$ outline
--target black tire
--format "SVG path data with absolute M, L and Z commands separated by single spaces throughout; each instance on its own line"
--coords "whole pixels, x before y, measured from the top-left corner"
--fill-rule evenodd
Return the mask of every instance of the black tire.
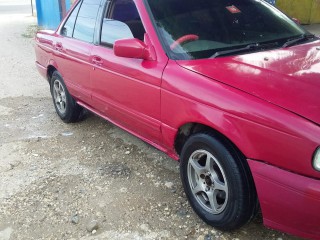
M 51 78 L 50 84 L 50 88 L 53 101 L 56 111 L 60 118 L 66 123 L 76 122 L 78 121 L 82 111 L 82 107 L 78 105 L 68 91 L 68 90 L 64 82 L 62 77 L 58 71 L 54 71 Z
M 183 186 L 190 204 L 199 217 L 208 224 L 220 230 L 229 231 L 239 228 L 251 220 L 256 213 L 258 208 L 258 204 L 256 192 L 251 174 L 248 166 L 244 159 L 232 145 L 226 141 L 221 141 L 213 135 L 204 133 L 198 133 L 189 137 L 182 149 L 180 172 Z

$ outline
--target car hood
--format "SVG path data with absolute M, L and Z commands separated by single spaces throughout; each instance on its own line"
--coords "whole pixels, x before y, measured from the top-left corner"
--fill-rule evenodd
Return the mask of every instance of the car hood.
M 314 41 L 314 42 L 287 48 L 228 57 L 221 57 L 213 59 L 176 61 L 182 67 L 243 91 L 290 111 L 318 124 L 320 124 L 320 41 Z

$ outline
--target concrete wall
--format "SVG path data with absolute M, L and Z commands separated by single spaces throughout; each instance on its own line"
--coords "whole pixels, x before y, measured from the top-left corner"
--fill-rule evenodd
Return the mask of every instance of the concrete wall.
M 320 23 L 320 0 L 314 0 L 313 3 L 311 11 L 310 22 L 313 23 Z
M 276 6 L 284 12 L 291 17 L 297 18 L 298 19 L 304 24 L 316 23 L 320 23 L 320 0 L 277 0 L 276 2 Z

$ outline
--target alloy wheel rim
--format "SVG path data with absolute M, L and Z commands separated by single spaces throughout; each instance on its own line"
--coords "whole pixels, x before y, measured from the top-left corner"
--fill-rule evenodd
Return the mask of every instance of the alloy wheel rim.
M 58 110 L 61 114 L 64 114 L 66 111 L 66 106 L 67 102 L 65 89 L 64 87 L 59 80 L 55 80 L 53 86 L 53 95 L 55 104 Z
M 214 156 L 209 152 L 205 150 L 197 150 L 191 154 L 188 164 L 187 172 L 189 184 L 192 193 L 196 200 L 200 205 L 203 209 L 212 214 L 220 214 L 225 209 L 228 202 L 228 184 L 223 169 L 220 164 Z

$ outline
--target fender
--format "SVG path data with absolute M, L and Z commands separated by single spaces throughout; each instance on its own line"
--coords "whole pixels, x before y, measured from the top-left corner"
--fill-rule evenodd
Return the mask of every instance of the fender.
M 208 126 L 223 135 L 231 141 L 247 158 L 263 162 L 303 175 L 319 178 L 319 173 L 310 168 L 310 162 L 306 161 L 301 161 L 301 159 L 312 159 L 311 155 L 318 146 L 318 139 L 320 139 L 320 133 L 317 125 L 307 121 L 299 116 L 277 106 L 237 89 L 183 68 L 177 69 L 178 64 L 174 61 L 170 60 L 164 72 L 163 77 L 161 97 L 161 118 L 164 143 L 167 147 L 169 152 L 174 152 L 175 139 L 177 135 L 179 128 L 189 123 L 199 123 Z

